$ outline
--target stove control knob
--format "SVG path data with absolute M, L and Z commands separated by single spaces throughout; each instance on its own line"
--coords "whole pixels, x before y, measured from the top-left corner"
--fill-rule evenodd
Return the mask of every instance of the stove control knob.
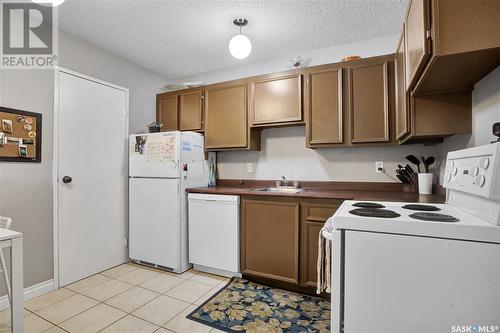
M 474 177 L 478 176 L 479 172 L 479 167 L 475 167 L 472 172 L 472 173 Z
M 449 183 L 450 180 L 451 181 L 452 176 L 451 173 L 448 173 L 447 179 Z
M 490 162 L 489 158 L 485 157 L 486 158 L 481 159 L 479 163 L 480 168 L 484 170 L 487 170 L 489 166 Z
M 478 176 L 475 178 L 473 183 L 479 187 L 483 187 L 484 186 L 486 181 L 486 177 L 483 175 L 479 176 Z
M 483 174 L 481 177 L 480 175 L 479 184 L 478 183 L 479 187 L 483 187 L 484 186 L 486 181 L 486 178 Z
M 452 175 L 455 176 L 456 176 L 458 172 L 458 168 L 454 167 L 452 169 Z

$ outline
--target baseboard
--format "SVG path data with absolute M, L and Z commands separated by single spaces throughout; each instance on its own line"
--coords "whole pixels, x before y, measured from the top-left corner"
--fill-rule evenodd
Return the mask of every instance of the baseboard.
M 29 300 L 47 293 L 53 291 L 55 287 L 54 279 L 51 279 L 29 287 L 24 288 L 24 292 L 23 294 L 25 302 Z M 10 307 L 9 301 L 7 295 L 3 295 L 5 296 L 0 297 L 0 311 L 6 309 Z
M 195 270 L 208 273 L 226 277 L 230 278 L 234 277 L 238 277 L 240 278 L 242 277 L 241 273 L 237 272 L 233 272 L 224 270 L 217 269 L 201 265 L 196 265 L 195 263 L 194 268 Z

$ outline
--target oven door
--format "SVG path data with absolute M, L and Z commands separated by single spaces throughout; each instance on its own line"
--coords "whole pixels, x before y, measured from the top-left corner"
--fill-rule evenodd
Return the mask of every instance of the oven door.
M 500 244 L 484 243 L 354 231 L 345 231 L 344 248 L 344 299 L 343 324 L 345 333 L 382 332 L 387 333 L 420 332 L 452 332 L 454 327 L 465 325 L 500 326 Z

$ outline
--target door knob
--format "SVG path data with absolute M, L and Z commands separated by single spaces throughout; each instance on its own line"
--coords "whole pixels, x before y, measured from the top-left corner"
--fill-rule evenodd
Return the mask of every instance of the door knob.
M 69 176 L 64 176 L 62 179 L 63 183 L 67 184 L 72 182 L 72 178 Z

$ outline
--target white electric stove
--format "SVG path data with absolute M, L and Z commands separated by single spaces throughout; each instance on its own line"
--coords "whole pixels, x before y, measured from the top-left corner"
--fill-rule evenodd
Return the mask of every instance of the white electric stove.
M 432 333 L 443 332 L 500 332 L 500 143 L 448 153 L 444 184 L 447 189 L 447 204 L 432 204 L 389 202 L 367 202 L 345 201 L 333 216 L 332 249 L 332 332 L 359 333 L 398 332 Z

